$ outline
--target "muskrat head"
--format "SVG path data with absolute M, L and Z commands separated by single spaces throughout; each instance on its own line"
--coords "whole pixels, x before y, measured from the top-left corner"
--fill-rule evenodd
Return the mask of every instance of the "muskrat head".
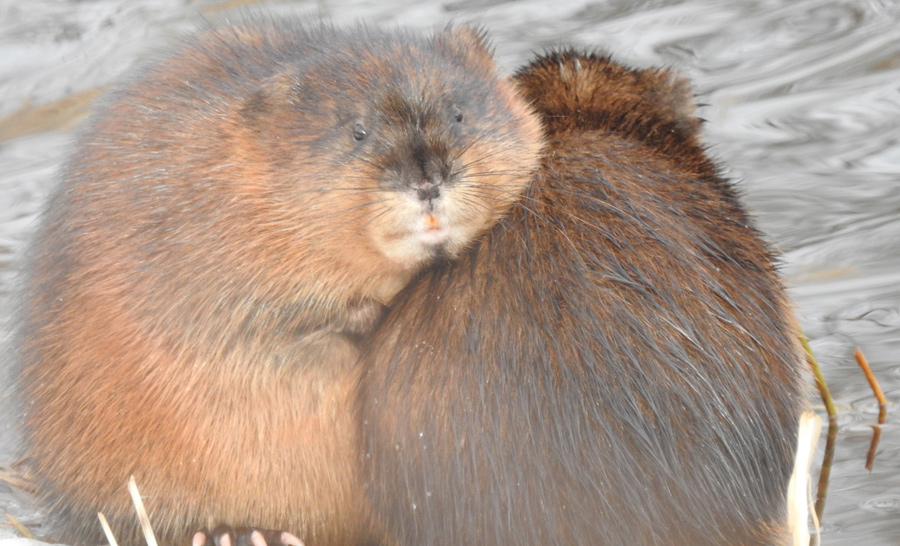
M 700 120 L 697 116 L 690 81 L 667 69 L 631 69 L 614 62 L 606 55 L 567 49 L 546 54 L 519 70 L 514 79 L 523 95 L 529 99 L 545 121 L 547 133 L 553 133 L 578 128 L 584 130 L 600 130 L 629 133 L 642 139 L 661 138 L 671 133 L 673 138 L 694 140 L 699 137 Z
M 500 77 L 482 34 L 466 26 L 445 29 L 427 38 L 400 31 L 389 33 L 361 27 L 345 31 L 322 29 L 322 48 L 276 79 L 276 99 L 259 130 L 278 136 L 271 144 L 277 150 L 277 171 L 304 195 L 298 197 L 309 211 L 328 210 L 340 217 L 340 230 L 346 243 L 363 238 L 370 249 L 402 267 L 418 267 L 435 257 L 458 255 L 477 235 L 498 220 L 521 193 L 537 163 L 542 140 L 539 122 L 509 80 Z

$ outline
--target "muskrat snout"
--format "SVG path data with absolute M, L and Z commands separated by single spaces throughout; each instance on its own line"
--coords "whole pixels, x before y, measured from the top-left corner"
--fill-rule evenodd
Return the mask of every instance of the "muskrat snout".
M 440 197 L 441 193 L 441 186 L 444 182 L 439 179 L 435 181 L 427 180 L 423 180 L 418 183 L 416 188 L 416 193 L 418 198 L 423 201 L 436 199 Z
M 410 151 L 400 161 L 396 169 L 398 177 L 402 187 L 410 188 L 419 201 L 430 202 L 441 197 L 444 192 L 444 185 L 450 181 L 452 169 L 448 151 L 441 148 L 449 148 L 445 146 L 437 146 L 424 143 L 419 143 L 410 145 Z

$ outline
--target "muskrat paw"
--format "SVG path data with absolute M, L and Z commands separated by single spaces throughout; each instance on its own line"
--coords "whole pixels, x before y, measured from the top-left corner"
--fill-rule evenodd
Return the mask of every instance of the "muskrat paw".
M 233 528 L 229 526 L 220 526 L 211 531 L 197 531 L 192 538 L 192 546 L 304 546 L 303 542 L 291 533 L 274 530 L 263 530 L 252 528 Z

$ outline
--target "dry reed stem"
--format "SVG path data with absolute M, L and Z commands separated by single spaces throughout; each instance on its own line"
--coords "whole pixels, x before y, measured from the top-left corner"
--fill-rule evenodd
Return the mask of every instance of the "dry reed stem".
M 836 421 L 837 414 L 833 402 L 832 398 L 823 374 L 819 365 L 813 353 L 808 340 L 805 336 L 800 335 L 799 338 L 805 350 L 808 363 L 813 371 L 814 377 L 830 421 Z
M 30 493 L 34 491 L 33 485 L 25 478 L 18 473 L 14 471 L 4 469 L 0 469 L 0 482 L 5 482 L 11 486 Z
M 138 490 L 134 477 L 130 476 L 128 484 L 128 489 L 137 513 L 146 542 L 148 546 L 159 546 L 152 529 L 149 519 Z
M 98 512 L 98 517 L 105 535 L 110 545 L 111 546 L 118 546 L 117 542 L 105 516 L 103 513 Z
M 861 349 L 857 348 L 854 354 L 856 360 L 858 364 L 862 369 L 879 403 L 879 415 L 878 424 L 885 424 L 887 401 L 883 392 Z
M 10 522 L 22 536 L 28 539 L 35 540 L 35 536 L 21 523 L 17 520 L 9 513 L 5 513 L 5 515 Z
M 810 469 L 822 426 L 822 419 L 811 411 L 806 411 L 801 417 L 799 424 L 798 439 L 793 471 L 788 487 L 787 498 L 787 511 L 788 525 L 792 535 L 792 546 L 807 546 L 811 544 L 809 529 L 810 507 L 812 502 Z M 819 526 L 818 520 L 813 511 L 813 523 L 818 532 Z

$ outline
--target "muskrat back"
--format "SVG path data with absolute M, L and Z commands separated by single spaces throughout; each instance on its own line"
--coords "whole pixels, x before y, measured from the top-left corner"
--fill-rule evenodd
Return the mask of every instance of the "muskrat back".
M 784 544 L 785 496 L 800 412 L 805 403 L 800 356 L 789 305 L 768 250 L 727 182 L 704 152 L 688 83 L 664 70 L 630 70 L 603 57 L 566 51 L 542 57 L 517 74 L 517 82 L 543 118 L 548 141 L 540 168 L 515 210 L 456 262 L 425 272 L 403 291 L 374 335 L 366 357 L 361 400 L 370 494 L 376 509 L 401 544 L 457 545 Z
M 193 530 L 224 525 L 290 530 L 309 544 L 358 544 L 376 535 L 359 481 L 358 426 L 350 408 L 357 379 L 358 338 L 376 323 L 384 307 L 417 271 L 437 260 L 455 257 L 502 215 L 525 186 L 542 144 L 539 122 L 509 81 L 499 76 L 483 33 L 465 26 L 449 27 L 429 35 L 355 27 L 304 26 L 293 20 L 258 20 L 204 30 L 109 95 L 79 140 L 46 211 L 32 251 L 20 340 L 27 454 L 63 539 L 85 544 L 99 539 L 95 512 L 104 511 L 122 542 L 137 543 L 138 533 L 124 484 L 134 474 L 158 536 L 166 543 L 186 542 Z

